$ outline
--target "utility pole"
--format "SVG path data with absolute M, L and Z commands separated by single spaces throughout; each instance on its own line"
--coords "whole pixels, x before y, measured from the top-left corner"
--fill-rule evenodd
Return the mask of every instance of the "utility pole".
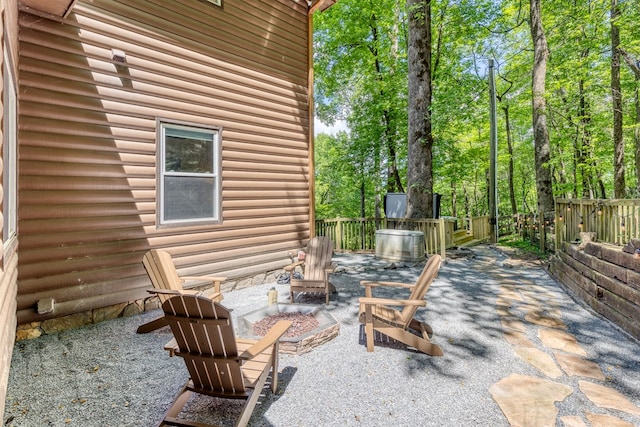
M 497 124 L 496 97 L 494 75 L 494 60 L 489 58 L 489 81 L 490 103 L 490 149 L 489 206 L 490 239 L 493 244 L 498 242 L 499 233 L 498 228 L 498 210 L 497 173 L 497 147 L 498 143 L 497 134 Z

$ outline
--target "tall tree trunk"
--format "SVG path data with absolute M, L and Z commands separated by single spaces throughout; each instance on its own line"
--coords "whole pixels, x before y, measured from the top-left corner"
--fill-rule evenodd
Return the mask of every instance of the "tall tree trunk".
M 363 218 L 366 217 L 365 200 L 365 185 L 364 178 L 361 182 L 360 191 L 360 201 L 361 211 L 360 215 L 362 219 Z
M 431 76 L 431 0 L 407 0 L 407 6 L 409 27 L 408 48 L 408 82 L 409 100 L 408 123 L 408 174 L 407 185 L 408 189 L 407 218 L 430 218 L 433 214 L 433 182 L 432 159 L 433 138 L 430 112 L 432 95 Z
M 404 192 L 399 172 L 397 166 L 395 120 L 394 122 L 391 110 L 386 108 L 382 110 L 383 134 L 384 143 L 387 149 L 388 160 L 387 163 L 387 192 Z M 381 99 L 386 99 L 387 97 L 383 88 L 383 83 L 385 71 L 382 70 L 378 48 L 379 40 L 378 19 L 374 13 L 370 19 L 370 25 L 372 41 L 369 46 L 369 50 L 374 58 L 374 62 L 376 77 L 380 85 L 379 94 Z
M 509 107 L 507 103 L 503 108 L 503 110 L 505 117 L 505 121 L 507 141 L 507 145 L 509 157 L 508 170 L 508 177 L 509 195 L 511 207 L 511 211 L 514 216 L 517 214 L 517 206 L 515 194 L 514 183 L 514 164 L 513 145 L 509 115 Z
M 537 202 L 538 211 L 545 213 L 554 211 L 554 202 L 552 188 L 551 172 L 549 164 L 550 156 L 550 148 L 546 117 L 546 110 L 545 87 L 548 52 L 547 43 L 542 23 L 541 10 L 541 0 L 530 0 L 530 19 L 531 33 L 534 49 L 534 61 L 532 78 L 533 133 L 534 131 Z
M 636 85 L 634 93 L 635 100 L 635 119 L 634 136 L 635 158 L 636 189 L 636 197 L 640 197 L 640 86 L 640 76 L 636 75 Z
M 635 119 L 634 136 L 635 158 L 636 189 L 636 197 L 640 197 L 640 76 L 636 75 L 636 85 L 634 93 L 635 99 Z
M 640 60 L 634 59 L 623 49 L 619 48 L 618 50 L 633 73 L 634 73 L 636 86 L 634 93 L 635 115 L 634 137 L 635 157 L 636 190 L 636 197 L 640 197 Z
M 580 78 L 579 85 L 579 105 L 580 127 L 581 139 L 579 140 L 580 146 L 579 154 L 580 158 L 579 164 L 580 164 L 582 179 L 582 196 L 585 198 L 593 198 L 594 194 L 593 173 L 594 169 L 593 150 L 592 150 L 590 125 L 591 119 L 590 107 L 585 95 L 584 84 L 584 80 Z
M 610 16 L 611 24 L 611 84 L 613 115 L 613 132 L 614 154 L 614 198 L 625 198 L 626 194 L 625 185 L 625 178 L 624 155 L 622 103 L 622 97 L 620 85 L 620 53 L 619 49 L 620 39 L 620 34 L 617 20 L 620 15 L 618 0 L 611 0 L 611 12 Z

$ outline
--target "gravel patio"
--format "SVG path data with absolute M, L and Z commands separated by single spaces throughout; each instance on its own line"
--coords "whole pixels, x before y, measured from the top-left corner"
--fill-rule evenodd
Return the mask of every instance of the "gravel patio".
M 427 307 L 417 314 L 434 328 L 433 341 L 444 349 L 444 357 L 431 357 L 399 346 L 377 346 L 373 353 L 366 352 L 358 319 L 358 298 L 363 295 L 359 280 L 415 281 L 424 264 L 388 263 L 367 254 L 335 254 L 334 261 L 340 266 L 331 280 L 338 290 L 327 309 L 340 325 L 339 336 L 301 355 L 282 354 L 280 360 L 280 390 L 275 395 L 265 390 L 250 421 L 250 426 L 476 426 L 541 425 L 539 420 L 551 419 L 556 426 L 640 425 L 640 344 L 605 319 L 595 315 L 568 296 L 540 265 L 511 260 L 494 247 L 482 245 L 447 260 L 427 295 Z M 16 344 L 12 361 L 3 425 L 19 427 L 64 426 L 150 426 L 158 424 L 188 375 L 181 359 L 168 357 L 162 346 L 172 337 L 168 327 L 142 336 L 135 333 L 137 326 L 160 315 L 159 310 L 132 317 L 121 318 Z M 270 283 L 226 294 L 223 303 L 238 317 L 267 304 L 267 291 L 275 285 L 281 303 L 288 302 L 288 285 Z M 203 421 L 232 425 L 237 404 L 197 397 L 188 406 L 188 412 Z M 557 348 L 547 331 L 574 338 L 585 364 L 572 368 L 564 362 L 577 359 L 574 347 Z M 603 401 L 597 391 L 602 389 L 618 399 Z M 562 390 L 558 398 L 548 391 Z

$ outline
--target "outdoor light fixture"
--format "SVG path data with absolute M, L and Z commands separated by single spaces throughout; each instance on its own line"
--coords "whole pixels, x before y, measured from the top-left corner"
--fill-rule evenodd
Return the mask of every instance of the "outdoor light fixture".
M 569 202 L 566 210 L 569 211 L 571 211 L 571 202 Z
M 579 229 L 582 229 L 584 225 L 583 221 L 581 220 L 579 224 L 578 225 Z
M 620 228 L 621 226 L 621 232 L 624 232 L 625 230 L 625 221 L 623 217 L 621 220 Z
M 126 62 L 126 53 L 122 50 L 113 48 L 111 51 L 112 53 L 112 59 L 117 62 L 124 63 Z
M 634 253 L 633 256 L 634 259 L 640 259 L 640 248 L 637 248 Z

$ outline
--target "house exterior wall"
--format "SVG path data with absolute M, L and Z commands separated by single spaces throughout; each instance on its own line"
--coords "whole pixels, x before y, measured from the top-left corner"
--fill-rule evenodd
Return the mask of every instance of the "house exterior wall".
M 225 0 L 222 8 L 197 0 L 79 0 L 66 18 L 57 20 L 22 12 L 19 18 L 20 30 L 19 227 L 20 233 L 17 323 L 39 321 L 146 298 L 151 285 L 140 260 L 149 248 L 164 248 L 171 252 L 181 275 L 214 274 L 230 277 L 223 287 L 226 291 L 241 279 L 280 268 L 289 262 L 288 251 L 303 247 L 310 234 L 308 36 L 306 3 L 289 0 Z M 158 118 L 222 128 L 222 223 L 195 227 L 158 227 L 156 198 L 157 179 L 156 128 Z M 55 298 L 55 312 L 39 316 L 34 309 L 38 299 Z M 112 60 L 112 48 L 126 53 L 125 64 Z
M 10 245 L 6 236 L 2 236 L 2 256 L 0 272 L 0 415 L 4 412 L 7 385 L 11 359 L 15 337 L 16 325 L 17 266 L 17 255 L 15 243 Z M 12 63 L 10 67 L 17 63 L 17 2 L 13 0 L 0 0 L 0 13 L 2 17 L 0 36 L 1 36 L 0 51 L 0 70 L 4 70 L 4 57 L 1 53 L 7 48 L 10 53 Z M 3 97 L 0 97 L 0 123 L 3 123 L 3 119 L 6 109 L 3 103 Z M 0 180 L 0 195 L 7 191 L 3 185 L 3 180 Z M 5 130 L 2 124 L 2 132 L 0 139 L 0 145 L 3 144 Z M 0 215 L 0 233 L 3 228 L 4 215 Z M 2 84 L 4 79 L 11 78 L 2 72 Z M 13 72 L 14 80 L 17 75 L 15 68 Z M 4 152 L 0 149 L 0 155 Z M 4 161 L 0 164 L 4 165 Z

